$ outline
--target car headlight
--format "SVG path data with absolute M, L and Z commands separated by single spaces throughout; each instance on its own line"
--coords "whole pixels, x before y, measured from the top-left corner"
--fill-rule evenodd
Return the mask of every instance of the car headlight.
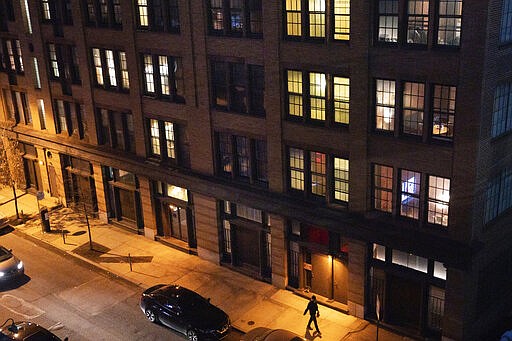
M 5 273 L 0 271 L 0 277 L 3 277 Z
M 23 262 L 21 261 L 17 264 L 17 267 L 20 271 L 23 267 Z

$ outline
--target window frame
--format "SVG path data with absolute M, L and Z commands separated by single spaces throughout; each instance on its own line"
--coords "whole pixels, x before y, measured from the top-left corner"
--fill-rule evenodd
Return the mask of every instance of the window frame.
M 336 7 L 337 0 L 312 0 L 318 2 L 319 7 L 310 8 L 311 0 L 283 0 L 282 6 L 283 10 L 282 16 L 283 28 L 283 37 L 285 40 L 298 41 L 306 41 L 323 43 L 327 41 L 341 43 L 347 43 L 350 41 L 351 29 L 351 8 L 350 0 L 340 0 L 341 8 Z M 319 25 L 320 34 L 315 34 L 316 30 L 311 28 Z M 320 19 L 320 25 L 314 23 L 314 18 Z M 346 26 L 340 25 L 345 22 Z
M 265 140 L 253 137 L 221 131 L 215 131 L 216 166 L 216 174 L 221 177 L 248 184 L 259 187 L 268 188 L 268 159 L 267 146 Z
M 147 144 L 147 152 L 148 158 L 157 159 L 162 163 L 176 165 L 180 162 L 180 151 L 178 146 L 179 140 L 179 133 L 180 129 L 179 125 L 172 121 L 157 119 L 159 118 L 147 117 L 146 121 L 148 142 Z M 172 134 L 167 128 L 172 126 Z
M 240 37 L 260 39 L 263 37 L 263 24 L 262 11 L 263 9 L 262 0 L 236 0 L 240 7 L 231 7 L 233 0 L 204 0 L 206 3 L 206 7 L 208 15 L 207 23 L 208 34 L 217 36 Z M 233 28 L 233 19 L 234 8 L 240 15 L 240 21 L 235 21 L 241 25 L 241 29 Z M 252 29 L 252 27 L 259 27 L 259 29 Z M 250 15 L 254 12 L 254 15 Z
M 141 53 L 140 55 L 142 71 L 141 81 L 143 82 L 143 95 L 146 96 L 161 100 L 184 104 L 185 103 L 183 70 L 181 57 L 147 53 Z M 168 82 L 169 94 L 162 93 L 163 85 L 162 80 L 164 76 L 168 76 Z M 167 59 L 167 71 L 168 75 L 164 75 L 161 68 L 160 61 L 163 57 Z
M 179 34 L 181 30 L 180 24 L 181 25 L 179 5 L 178 0 L 137 0 L 134 4 L 135 21 L 137 29 L 142 31 L 161 32 L 172 34 Z M 159 13 L 155 10 L 158 8 L 162 9 L 160 11 L 162 25 L 157 25 L 157 17 Z M 141 23 L 141 18 L 146 18 L 142 21 Z

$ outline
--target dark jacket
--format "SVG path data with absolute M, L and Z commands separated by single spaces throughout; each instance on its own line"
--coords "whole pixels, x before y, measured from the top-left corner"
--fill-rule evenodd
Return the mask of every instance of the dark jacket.
M 306 310 L 304 312 L 304 316 L 309 309 L 309 311 L 311 316 L 315 316 L 318 311 L 318 305 L 316 301 L 310 301 L 307 306 Z

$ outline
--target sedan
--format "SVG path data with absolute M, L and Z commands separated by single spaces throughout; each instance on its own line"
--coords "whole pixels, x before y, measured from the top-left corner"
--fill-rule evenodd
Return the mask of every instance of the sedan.
M 210 303 L 210 298 L 206 299 L 197 293 L 184 287 L 177 285 L 169 285 L 159 284 L 148 289 L 143 292 L 140 301 L 140 307 L 150 322 L 159 322 L 187 336 L 188 340 L 194 341 L 210 339 L 219 340 L 225 337 L 229 332 L 231 327 L 228 315 L 223 311 Z
M 282 329 L 271 329 L 263 327 L 259 327 L 249 331 L 249 332 L 242 337 L 241 341 L 305 341 L 306 339 L 290 331 Z
M 39 341 L 62 341 L 56 335 L 39 325 L 35 323 L 25 321 L 15 322 L 14 321 L 4 329 L 3 326 L 0 330 L 0 341 L 9 340 Z M 67 336 L 64 341 L 68 340 Z
M 12 250 L 6 248 L 0 245 L 0 281 L 4 282 L 9 280 L 24 275 L 24 269 L 23 262 L 16 257 L 12 254 Z

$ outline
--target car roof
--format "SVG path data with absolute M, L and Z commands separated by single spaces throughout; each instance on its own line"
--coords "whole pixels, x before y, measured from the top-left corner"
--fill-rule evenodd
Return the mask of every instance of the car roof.
M 33 335 L 37 334 L 36 340 L 60 340 L 59 338 L 49 331 L 43 327 L 35 323 L 26 321 L 20 321 L 9 325 L 1 329 L 2 334 L 0 340 L 24 340 L 29 337 Z M 17 332 L 13 332 L 8 329 L 8 327 L 13 325 L 16 327 Z

